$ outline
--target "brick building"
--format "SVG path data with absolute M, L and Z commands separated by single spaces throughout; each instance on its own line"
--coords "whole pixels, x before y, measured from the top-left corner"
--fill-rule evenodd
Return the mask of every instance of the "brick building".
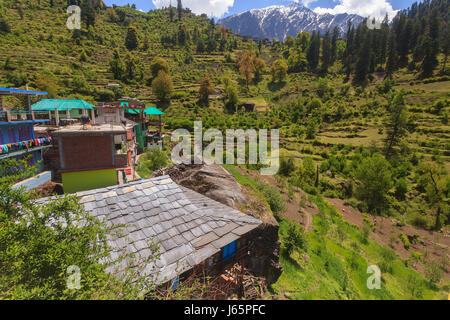
M 65 127 L 61 127 L 51 133 L 58 155 L 58 167 L 54 168 L 58 174 L 60 174 L 63 187 L 65 193 L 70 193 L 115 185 L 123 181 L 124 173 L 127 168 L 131 165 L 129 156 L 127 152 L 127 136 L 128 128 L 122 125 L 102 124 L 92 126 L 80 125 L 73 125 Z

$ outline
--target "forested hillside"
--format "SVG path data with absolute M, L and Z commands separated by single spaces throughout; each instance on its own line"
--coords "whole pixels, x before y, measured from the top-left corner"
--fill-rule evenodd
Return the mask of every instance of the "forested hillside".
M 177 10 L 159 10 L 143 13 L 130 7 L 113 8 L 105 8 L 101 3 L 92 7 L 90 1 L 34 1 L 1 1 L 0 6 L 0 59 L 1 73 L 0 78 L 3 85 L 20 87 L 28 83 L 30 87 L 45 89 L 53 96 L 63 97 L 84 96 L 87 100 L 110 101 L 124 95 L 130 95 L 147 100 L 151 99 L 152 63 L 155 57 L 162 57 L 168 62 L 176 93 L 174 97 L 190 96 L 192 90 L 197 91 L 199 82 L 207 72 L 217 81 L 220 74 L 213 70 L 216 66 L 222 69 L 232 65 L 226 62 L 225 53 L 237 48 L 241 43 L 237 38 L 216 26 L 205 16 L 196 16 L 183 9 L 181 22 Z M 69 3 L 80 4 L 82 11 L 82 29 L 72 31 L 65 26 L 69 16 L 66 12 Z M 120 83 L 122 88 L 115 92 L 107 89 L 108 83 Z

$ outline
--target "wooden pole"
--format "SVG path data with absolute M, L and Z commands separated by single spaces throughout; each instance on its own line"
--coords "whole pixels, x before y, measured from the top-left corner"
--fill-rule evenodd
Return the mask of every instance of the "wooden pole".
M 91 109 L 91 123 L 94 124 L 95 124 L 95 110 L 93 109 Z
M 58 110 L 59 109 L 55 108 L 55 116 L 56 126 L 59 126 L 59 115 Z
M 161 139 L 162 141 L 162 117 L 163 116 L 159 115 L 159 136 Z

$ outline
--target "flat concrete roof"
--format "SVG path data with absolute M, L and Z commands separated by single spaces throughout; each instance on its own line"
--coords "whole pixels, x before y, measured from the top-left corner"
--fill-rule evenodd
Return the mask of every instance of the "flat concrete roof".
M 110 135 L 127 134 L 127 128 L 123 126 L 119 125 L 104 124 L 88 125 L 75 124 L 63 127 L 61 127 L 51 133 L 54 135 L 70 135 L 74 136 L 87 135 L 85 136 L 94 135 Z

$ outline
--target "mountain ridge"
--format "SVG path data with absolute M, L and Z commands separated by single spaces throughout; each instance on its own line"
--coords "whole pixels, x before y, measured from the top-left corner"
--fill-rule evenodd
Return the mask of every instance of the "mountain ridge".
M 217 23 L 231 29 L 236 33 L 245 36 L 250 36 L 263 39 L 266 38 L 270 39 L 275 38 L 278 40 L 283 40 L 289 35 L 295 37 L 299 32 L 304 31 L 311 32 L 315 30 L 319 31 L 323 34 L 328 29 L 338 28 L 341 33 L 345 33 L 347 28 L 347 24 L 350 19 L 356 26 L 365 19 L 357 14 L 341 14 L 333 15 L 328 13 L 322 14 L 318 14 L 310 9 L 295 3 L 293 3 L 287 6 L 283 5 L 275 5 L 259 9 L 252 9 L 218 20 Z

